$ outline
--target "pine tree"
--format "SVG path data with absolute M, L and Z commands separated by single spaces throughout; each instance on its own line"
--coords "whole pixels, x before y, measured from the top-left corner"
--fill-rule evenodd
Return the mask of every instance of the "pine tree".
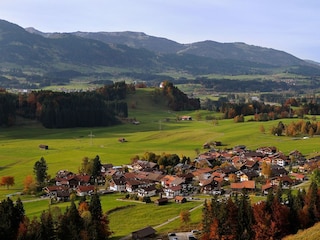
M 102 216 L 102 209 L 100 199 L 98 194 L 96 193 L 92 195 L 91 198 L 89 206 L 89 211 L 91 212 L 93 220 L 100 220 Z
M 98 155 L 93 159 L 92 170 L 92 174 L 91 174 L 93 179 L 94 179 L 95 182 L 100 175 L 101 177 L 101 168 L 102 164 L 101 164 L 99 156 Z
M 74 202 L 72 200 L 70 208 L 67 209 L 65 213 L 61 218 L 59 224 L 57 234 L 58 239 L 64 240 L 65 239 L 75 240 L 82 239 L 83 233 L 84 235 L 83 228 L 83 221 L 79 214 L 79 213 Z
M 243 190 L 242 195 L 240 196 L 238 208 L 238 221 L 239 231 L 237 235 L 239 239 L 251 239 L 252 235 L 253 235 L 251 227 L 253 222 L 253 216 L 252 209 L 249 196 L 247 194 L 246 190 Z
M 52 240 L 56 239 L 56 234 L 54 224 L 51 213 L 49 212 L 43 212 L 40 217 L 41 221 L 41 235 L 42 239 L 46 239 L 51 240 L 52 238 Z
M 15 206 L 13 202 L 9 197 L 1 202 L 0 203 L 0 239 L 15 239 L 17 236 L 20 223 L 23 221 L 24 217 L 24 211 L 23 206 L 21 200 L 18 200 L 18 202 Z
M 47 171 L 48 169 L 47 164 L 44 158 L 42 156 L 41 159 L 34 164 L 34 173 L 36 177 L 36 180 L 40 188 L 42 188 L 44 185 L 45 181 L 47 178 Z

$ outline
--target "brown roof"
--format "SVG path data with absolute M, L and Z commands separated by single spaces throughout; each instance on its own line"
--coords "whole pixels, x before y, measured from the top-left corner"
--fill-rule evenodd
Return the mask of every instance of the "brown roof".
M 174 198 L 176 202 L 186 202 L 187 201 L 185 197 L 181 196 L 175 196 L 175 198 Z
M 132 238 L 135 239 L 143 239 L 153 235 L 156 233 L 156 230 L 149 226 L 148 227 L 138 230 L 139 231 L 132 232 Z
M 82 192 L 87 192 L 94 191 L 95 187 L 96 186 L 91 185 L 87 186 L 83 186 L 79 185 L 78 187 L 77 185 L 77 191 Z
M 261 191 L 264 191 L 268 189 L 273 187 L 271 183 L 267 183 L 263 185 L 262 185 L 261 189 L 263 190 Z
M 255 181 L 242 181 L 244 182 L 232 183 L 231 184 L 231 188 L 234 189 L 255 189 Z

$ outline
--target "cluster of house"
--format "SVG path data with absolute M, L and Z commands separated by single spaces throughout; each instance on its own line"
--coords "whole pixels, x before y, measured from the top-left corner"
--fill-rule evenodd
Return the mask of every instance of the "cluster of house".
M 159 164 L 142 160 L 137 160 L 132 164 L 121 167 L 116 167 L 111 164 L 103 164 L 101 170 L 104 181 L 101 182 L 105 187 L 104 193 L 109 192 L 125 192 L 135 194 L 140 197 L 162 196 L 155 202 L 160 205 L 166 203 L 168 199 L 175 199 L 176 202 L 185 202 L 187 197 L 195 193 L 214 194 L 222 194 L 224 188 L 230 191 L 240 191 L 244 189 L 255 192 L 259 191 L 263 193 L 276 188 L 280 183 L 285 188 L 302 182 L 306 180 L 306 173 L 313 169 L 320 158 L 307 159 L 298 151 L 293 151 L 287 156 L 279 151 L 274 147 L 261 147 L 254 151 L 249 150 L 244 146 L 237 146 L 232 149 L 226 150 L 220 150 L 213 148 L 209 149 L 205 152 L 200 154 L 190 164 L 186 163 L 180 163 L 173 167 L 175 174 L 165 174 L 159 170 Z M 53 181 L 53 185 L 45 187 L 44 190 L 47 194 L 60 200 L 67 200 L 72 192 L 79 196 L 84 196 L 92 194 L 96 189 L 89 175 L 76 174 L 65 170 L 60 170 Z M 262 167 L 263 162 L 269 163 L 270 169 L 270 174 L 266 183 L 258 188 L 255 179 L 263 174 Z M 295 173 L 288 170 L 290 165 L 295 167 Z M 222 164 L 216 165 L 217 160 Z

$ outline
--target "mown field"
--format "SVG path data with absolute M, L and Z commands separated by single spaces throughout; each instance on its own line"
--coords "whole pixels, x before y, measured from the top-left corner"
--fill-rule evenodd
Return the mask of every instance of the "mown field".
M 243 144 L 252 149 L 262 146 L 276 146 L 281 151 L 287 154 L 291 151 L 297 149 L 306 155 L 318 153 L 320 144 L 320 137 L 316 136 L 307 139 L 286 137 L 278 137 L 270 134 L 271 127 L 277 125 L 279 121 L 235 123 L 231 120 L 206 121 L 206 116 L 212 116 L 218 114 L 204 111 L 186 112 L 173 112 L 168 110 L 163 103 L 155 104 L 152 100 L 152 89 L 139 89 L 135 95 L 130 95 L 128 99 L 129 111 L 129 117 L 140 121 L 139 126 L 127 123 L 118 126 L 103 128 L 46 129 L 36 124 L 26 124 L 11 128 L 0 128 L 0 176 L 15 176 L 15 185 L 8 190 L 4 187 L 0 187 L 0 200 L 9 195 L 23 190 L 23 181 L 27 175 L 33 175 L 33 164 L 43 156 L 48 164 L 48 174 L 54 177 L 57 171 L 62 169 L 77 172 L 84 157 L 94 158 L 98 154 L 102 163 L 111 163 L 115 165 L 129 164 L 132 157 L 137 155 L 142 156 L 145 152 L 166 153 L 173 153 L 193 159 L 198 151 L 203 151 L 202 146 L 205 142 L 217 140 L 223 143 L 223 148 L 230 148 L 236 145 Z M 134 207 L 126 208 L 110 214 L 110 225 L 116 239 L 149 224 L 155 226 L 172 217 L 177 216 L 182 209 L 187 208 L 189 209 L 200 203 L 191 203 L 184 205 L 169 204 L 163 207 L 134 203 Z M 50 205 L 48 200 L 24 203 L 27 216 L 37 216 Z M 108 195 L 101 198 L 104 212 L 117 207 L 133 204 L 116 200 L 119 195 Z M 157 230 L 166 232 L 178 227 L 181 221 L 177 220 Z M 188 115 L 193 117 L 193 121 L 177 121 L 177 116 Z M 191 216 L 194 222 L 200 221 L 201 211 L 197 210 Z M 49 146 L 49 150 L 39 150 L 39 144 L 45 144 Z M 118 138 L 125 138 L 129 142 L 119 143 Z M 298 119 L 283 119 L 282 122 L 287 123 Z M 22 196 L 22 200 L 30 200 L 31 196 Z M 262 124 L 265 129 L 265 134 L 259 130 Z M 58 206 L 65 208 L 70 203 L 64 203 Z

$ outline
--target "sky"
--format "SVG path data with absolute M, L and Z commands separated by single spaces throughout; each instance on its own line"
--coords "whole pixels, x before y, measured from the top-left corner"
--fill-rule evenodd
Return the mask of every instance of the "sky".
M 320 0 L 314 0 L 0 0 L 0 19 L 14 23 L 22 27 L 33 27 L 42 32 L 73 32 L 77 31 L 96 32 L 111 32 L 130 31 L 143 32 L 151 36 L 162 37 L 181 43 L 190 43 L 208 40 L 220 42 L 243 42 L 247 44 L 275 49 L 287 52 L 299 58 L 320 62 Z

